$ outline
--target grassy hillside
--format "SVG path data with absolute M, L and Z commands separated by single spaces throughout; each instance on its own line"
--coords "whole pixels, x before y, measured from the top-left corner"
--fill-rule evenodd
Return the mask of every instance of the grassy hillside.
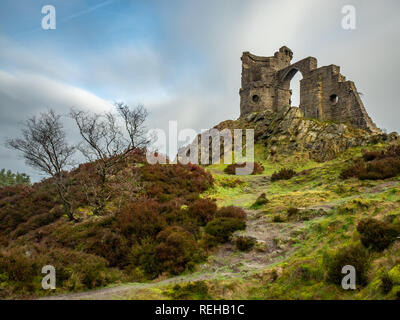
M 263 175 L 238 178 L 244 182 L 229 189 L 226 181 L 233 178 L 224 175 L 221 167 L 208 168 L 216 181 L 216 187 L 206 194 L 217 199 L 220 205 L 234 204 L 256 212 L 264 218 L 265 223 L 280 225 L 282 230 L 291 225 L 302 222 L 302 229 L 282 238 L 277 236 L 284 253 L 292 251 L 287 248 L 292 246 L 295 250 L 281 262 L 270 266 L 253 274 L 246 274 L 238 279 L 228 280 L 213 280 L 208 283 L 209 291 L 213 298 L 278 299 L 386 299 L 399 298 L 400 292 L 400 241 L 393 240 L 388 246 L 378 251 L 360 243 L 360 234 L 357 230 L 358 223 L 367 218 L 373 218 L 385 223 L 391 228 L 397 230 L 397 240 L 400 234 L 398 227 L 400 223 L 400 179 L 397 171 L 392 178 L 375 180 L 367 179 L 361 180 L 357 178 L 343 179 L 340 174 L 362 158 L 362 149 L 379 151 L 388 148 L 384 143 L 364 148 L 351 148 L 334 160 L 321 163 L 316 163 L 299 154 L 272 162 L 264 159 L 259 145 L 257 154 L 258 159 L 265 168 Z M 356 290 L 346 291 L 329 279 L 329 273 L 332 266 L 332 258 L 337 257 L 348 248 L 360 246 L 367 256 L 365 263 L 369 268 L 365 271 L 366 282 L 362 284 L 358 281 Z M 282 168 L 291 168 L 298 173 L 291 179 L 272 182 L 267 178 L 274 172 L 278 172 Z M 258 206 L 253 205 L 260 193 L 265 193 L 269 203 Z M 357 261 L 350 253 L 346 261 L 350 264 Z M 223 294 L 227 289 L 229 296 Z
M 50 179 L 31 186 L 19 185 L 0 189 L 0 298 L 30 297 L 55 293 L 41 289 L 41 268 L 46 265 L 52 265 L 56 268 L 57 280 L 57 293 L 79 291 L 127 281 L 147 281 L 160 277 L 167 277 L 193 270 L 195 265 L 206 258 L 210 249 L 218 244 L 220 240 L 217 236 L 228 235 L 235 230 L 245 228 L 245 212 L 239 208 L 218 209 L 213 201 L 200 198 L 200 194 L 213 185 L 213 177 L 198 165 L 149 165 L 145 163 L 143 155 L 134 155 L 116 168 L 107 183 L 107 199 L 106 210 L 100 215 L 95 213 L 89 200 L 96 194 L 99 185 L 94 174 L 94 164 L 90 162 L 67 174 L 69 191 L 74 197 L 74 215 L 77 221 L 70 221 L 64 216 L 61 203 Z M 220 223 L 218 235 L 214 231 L 215 219 L 227 227 L 221 230 Z
M 197 166 L 167 165 L 150 166 L 136 159 L 119 168 L 109 185 L 111 195 L 107 204 L 107 213 L 103 216 L 94 216 L 80 183 L 90 176 L 90 163 L 69 174 L 76 196 L 76 215 L 80 217 L 80 222 L 69 222 L 61 213 L 59 201 L 46 180 L 31 187 L 22 186 L 2 188 L 0 194 L 1 247 L 0 260 L 0 292 L 2 298 L 42 296 L 50 294 L 40 289 L 40 267 L 51 263 L 57 267 L 57 290 L 51 294 L 63 294 L 112 285 L 101 294 L 100 298 L 145 299 L 397 299 L 400 294 L 400 241 L 398 241 L 400 220 L 400 180 L 396 165 L 400 148 L 389 149 L 389 142 L 362 147 L 350 148 L 331 161 L 315 162 L 303 153 L 271 158 L 262 144 L 256 145 L 256 160 L 265 168 L 260 175 L 236 176 L 224 173 L 225 165 L 213 165 L 202 168 Z M 339 267 L 343 264 L 355 265 L 357 270 L 357 290 L 343 290 L 337 280 L 342 278 Z M 291 169 L 295 173 L 292 178 L 279 180 L 281 169 Z M 98 293 L 89 293 L 76 298 L 98 298 Z M 375 175 L 365 176 L 366 171 Z
M 210 255 L 206 263 L 197 268 L 197 272 L 179 277 L 170 282 L 164 281 L 143 287 L 129 286 L 118 293 L 111 291 L 104 297 L 128 299 L 198 299 L 398 299 L 400 294 L 400 243 L 398 239 L 400 219 L 400 179 L 397 175 L 391 178 L 377 180 L 353 178 L 343 179 L 342 172 L 360 160 L 365 152 L 361 147 L 350 149 L 334 160 L 318 163 L 308 160 L 305 155 L 299 154 L 272 162 L 264 158 L 262 146 L 258 146 L 257 159 L 266 169 L 261 175 L 239 177 L 224 174 L 224 165 L 209 166 L 206 170 L 213 175 L 215 182 L 213 187 L 202 194 L 202 196 L 216 199 L 219 206 L 233 205 L 245 208 L 248 214 L 247 230 L 238 232 L 245 236 L 252 236 L 259 239 L 253 248 L 246 252 L 240 251 L 233 241 L 221 246 Z M 343 290 L 334 275 L 343 276 L 337 268 L 343 264 L 354 264 L 357 270 L 357 290 Z M 292 168 L 297 174 L 289 180 L 270 181 L 270 176 L 282 168 Z M 376 219 L 379 223 L 372 226 L 372 232 L 384 230 L 373 234 L 372 240 L 364 230 L 360 233 L 360 222 L 370 218 Z M 394 229 L 395 235 L 380 249 L 374 247 L 374 240 Z M 364 149 L 379 151 L 387 149 L 387 144 L 370 145 Z M 256 201 L 262 192 L 266 194 L 267 203 L 259 205 Z M 90 295 L 86 298 L 97 298 Z

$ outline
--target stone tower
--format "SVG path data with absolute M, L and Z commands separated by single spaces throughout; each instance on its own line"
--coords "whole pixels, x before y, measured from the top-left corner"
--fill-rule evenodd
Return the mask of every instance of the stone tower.
M 347 81 L 344 76 L 340 74 L 340 67 L 335 65 L 317 67 L 317 59 L 312 56 L 290 64 L 294 53 L 284 45 L 271 57 L 263 57 L 257 56 L 245 51 L 242 56 L 242 74 L 240 94 L 240 113 L 241 117 L 253 112 L 268 110 L 276 112 L 281 108 L 291 104 L 291 98 L 290 81 L 299 70 L 304 78 L 300 82 L 300 107 L 305 117 L 314 118 L 325 121 L 334 121 L 347 123 L 353 126 L 375 132 L 380 131 L 368 115 L 353 82 Z

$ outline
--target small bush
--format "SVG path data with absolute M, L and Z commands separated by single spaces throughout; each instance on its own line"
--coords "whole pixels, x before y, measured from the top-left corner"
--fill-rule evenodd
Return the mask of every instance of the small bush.
M 391 225 L 386 223 L 372 218 L 368 218 L 360 221 L 357 226 L 357 230 L 361 236 L 361 241 L 363 245 L 367 248 L 371 248 L 377 251 L 381 251 L 385 249 L 398 237 L 399 231 Z
M 220 240 L 215 237 L 207 233 L 204 233 L 200 241 L 199 242 L 200 247 L 207 251 L 208 250 L 216 246 L 221 242 L 218 241 Z
M 362 158 L 357 160 L 347 168 L 342 171 L 340 175 L 341 179 L 347 179 L 353 177 L 359 178 L 361 180 L 375 180 L 386 179 L 398 176 L 400 173 L 400 145 L 393 145 L 382 151 L 364 151 Z
M 219 185 L 225 188 L 234 188 L 244 184 L 245 183 L 244 181 L 239 179 L 225 178 L 221 178 L 218 182 Z
M 214 181 L 211 174 L 205 171 L 202 167 L 192 164 L 182 165 L 184 164 L 171 164 L 166 166 L 159 164 L 152 165 L 146 164 L 141 169 L 141 180 L 146 183 L 146 194 L 151 197 L 157 198 L 161 201 L 171 200 L 180 197 L 187 199 L 191 199 L 196 193 L 200 193 L 212 186 Z
M 371 161 L 380 158 L 382 156 L 382 152 L 376 151 L 364 151 L 362 156 L 365 162 L 366 161 Z
M 226 206 L 228 207 L 223 207 L 219 209 L 216 215 L 216 217 L 221 218 L 232 218 L 239 219 L 245 222 L 247 214 L 246 213 L 242 208 L 233 206 Z
M 9 280 L 16 281 L 24 283 L 28 283 L 33 281 L 34 277 L 38 274 L 39 267 L 32 258 L 28 257 L 23 251 L 11 250 L 7 252 L 0 253 L 0 273 L 5 273 Z
M 197 281 L 195 282 L 191 282 L 183 284 L 178 284 L 173 287 L 172 290 L 167 291 L 166 294 L 170 296 L 172 299 L 179 300 L 188 300 L 186 299 L 195 300 L 202 300 L 211 299 L 208 288 L 207 284 L 203 281 Z
M 232 175 L 236 175 L 236 169 L 239 168 L 243 168 L 249 166 L 253 166 L 253 168 L 252 172 L 248 172 L 247 174 L 253 174 L 251 175 L 259 174 L 263 173 L 264 169 L 264 168 L 260 163 L 256 162 L 252 163 L 244 162 L 245 163 L 238 164 L 236 163 L 228 165 L 224 170 L 225 173 Z
M 129 253 L 129 248 L 127 244 L 126 238 L 121 236 L 118 232 L 113 232 L 109 229 L 102 229 L 98 228 L 96 236 L 87 239 L 87 245 L 86 249 L 88 253 L 94 254 L 104 258 L 109 262 L 110 267 L 118 267 L 122 268 L 126 266 L 128 262 L 127 258 Z
M 285 180 L 289 180 L 290 179 L 296 175 L 296 173 L 294 170 L 290 169 L 283 168 L 278 172 L 274 172 L 271 177 L 271 181 Z
M 203 226 L 204 225 L 205 225 L 215 217 L 217 210 L 217 206 L 215 202 L 209 199 L 198 199 L 193 202 L 193 203 L 189 205 L 188 210 L 189 216 L 198 221 L 199 225 Z
M 372 161 L 367 163 L 366 170 L 359 175 L 360 180 L 381 180 L 390 178 L 396 176 L 400 174 L 400 159 L 392 158 L 387 158 L 385 159 L 381 159 Z
M 274 215 L 272 219 L 272 222 L 278 223 L 285 222 L 285 220 L 281 215 L 277 214 L 278 215 Z
M 149 238 L 141 239 L 141 242 L 136 244 L 132 246 L 130 256 L 130 264 L 138 268 L 143 271 L 144 275 L 152 279 L 158 276 L 162 271 L 161 265 L 157 262 L 156 249 L 157 244 L 153 240 Z
M 246 224 L 241 219 L 221 217 L 222 218 L 216 218 L 208 223 L 205 227 L 205 232 L 215 237 L 219 243 L 223 243 L 228 241 L 233 233 L 238 230 L 245 230 Z
M 384 273 L 381 277 L 381 289 L 383 293 L 384 294 L 388 294 L 392 289 L 394 285 L 393 281 L 388 274 L 389 273 Z
M 47 248 L 42 248 L 41 257 L 41 265 L 50 264 L 55 266 L 57 277 L 57 287 L 63 287 L 72 290 L 81 290 L 94 288 L 99 286 L 103 286 L 115 280 L 111 276 L 111 270 L 107 268 L 109 263 L 103 258 L 82 252 L 69 249 L 57 248 L 51 249 L 49 252 Z
M 343 170 L 340 174 L 340 178 L 343 179 L 348 179 L 354 177 L 358 177 L 365 172 L 366 169 L 363 161 L 356 161 L 349 167 Z
M 156 255 L 158 263 L 160 263 L 163 271 L 167 271 L 172 274 L 177 274 L 182 273 L 191 262 L 195 262 L 198 257 L 198 248 L 193 236 L 193 235 L 182 228 L 174 226 L 175 227 L 169 227 L 158 234 L 157 239 L 159 243 L 156 248 Z
M 349 245 L 338 249 L 332 253 L 325 255 L 324 260 L 324 264 L 326 269 L 328 281 L 337 285 L 340 285 L 344 275 L 341 273 L 343 266 L 350 265 L 354 267 L 356 271 L 357 281 L 357 285 L 365 286 L 367 283 L 367 273 L 370 265 L 369 256 L 366 250 L 360 245 Z
M 298 215 L 299 211 L 299 209 L 297 208 L 291 207 L 287 209 L 287 213 L 288 217 L 292 217 Z
M 268 203 L 270 201 L 266 198 L 266 194 L 264 193 L 262 193 L 256 200 L 251 207 L 255 209 L 260 207 Z
M 296 279 L 300 279 L 303 281 L 310 281 L 315 275 L 313 271 L 310 267 L 309 265 L 301 265 L 295 269 L 292 275 L 292 277 Z
M 237 249 L 241 251 L 249 251 L 253 248 L 256 243 L 256 240 L 252 238 L 243 236 L 238 236 L 235 240 L 235 244 Z
M 160 209 L 160 205 L 156 201 L 144 199 L 130 203 L 123 208 L 116 218 L 116 223 L 122 234 L 127 237 L 132 237 L 138 240 L 149 236 L 154 237 L 162 230 L 166 227 L 166 222 L 164 217 L 159 213 Z

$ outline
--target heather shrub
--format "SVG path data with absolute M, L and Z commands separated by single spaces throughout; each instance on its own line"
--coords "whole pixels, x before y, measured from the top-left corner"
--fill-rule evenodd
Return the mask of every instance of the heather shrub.
M 285 180 L 289 180 L 290 179 L 296 175 L 296 173 L 293 169 L 289 169 L 283 168 L 278 172 L 274 172 L 271 177 L 271 181 Z
M 343 266 L 350 265 L 354 267 L 356 271 L 356 276 L 357 285 L 366 286 L 368 278 L 367 275 L 370 263 L 369 255 L 365 249 L 360 245 L 349 245 L 344 247 L 339 248 L 334 251 L 330 253 L 325 254 L 324 259 L 324 264 L 326 271 L 326 279 L 333 284 L 340 285 L 344 275 L 341 273 Z
M 105 260 L 95 256 L 85 256 L 86 259 L 80 263 L 70 266 L 70 272 L 71 274 L 68 280 L 66 280 L 66 286 L 72 289 L 78 290 L 85 289 L 90 289 L 108 284 L 109 280 L 107 276 L 107 263 Z
M 147 237 L 154 237 L 162 230 L 166 227 L 166 222 L 164 217 L 159 212 L 160 206 L 156 201 L 149 199 L 150 200 L 143 199 L 130 203 L 122 209 L 120 213 L 116 217 L 116 223 L 122 234 L 126 237 L 138 240 Z
M 260 163 L 256 162 L 252 163 L 246 162 L 242 163 L 234 163 L 227 166 L 224 170 L 225 173 L 232 175 L 236 175 L 236 169 L 239 168 L 244 168 L 251 165 L 253 166 L 253 170 L 252 171 L 247 173 L 248 174 L 253 174 L 251 175 L 259 174 L 263 173 L 264 169 L 264 168 Z
M 105 258 L 108 262 L 110 267 L 117 267 L 121 268 L 125 267 L 128 263 L 129 245 L 128 247 L 127 239 L 117 232 L 111 230 L 107 228 L 100 229 L 100 228 L 96 231 L 96 235 L 87 239 L 86 243 L 85 251 L 92 254 Z
M 354 177 L 358 177 L 365 172 L 366 168 L 365 164 L 363 161 L 359 160 L 357 161 L 355 161 L 352 165 L 345 169 L 340 173 L 340 178 L 342 179 L 346 179 Z
M 176 300 L 188 300 L 186 299 L 195 300 L 202 300 L 211 299 L 212 297 L 210 296 L 207 284 L 203 281 L 197 281 L 180 284 L 175 285 L 172 289 L 167 291 L 166 294 L 172 298 Z
M 254 246 L 256 244 L 256 240 L 252 238 L 243 236 L 238 236 L 237 238 L 236 236 L 235 242 L 236 248 L 241 251 L 250 251 Z
M 207 251 L 213 248 L 218 245 L 219 245 L 220 242 L 219 239 L 205 232 L 199 241 L 199 246 L 206 251 Z
M 384 159 L 380 159 L 368 162 L 366 166 L 366 170 L 359 175 L 360 180 L 376 180 L 385 179 L 389 178 L 394 177 L 400 174 L 400 159 L 392 158 L 386 158 Z
M 245 183 L 244 181 L 240 179 L 226 178 L 220 178 L 218 182 L 219 185 L 225 188 L 234 188 L 238 186 L 242 185 Z
M 216 214 L 216 217 L 221 218 L 231 218 L 238 219 L 244 221 L 246 220 L 246 216 L 247 216 L 246 212 L 240 207 L 231 206 L 227 206 L 225 207 L 221 207 Z
M 162 271 L 161 264 L 157 261 L 156 250 L 157 243 L 153 240 L 149 238 L 144 238 L 140 242 L 133 245 L 129 256 L 130 264 L 135 267 L 143 271 L 143 272 L 147 277 L 152 279 L 158 276 Z
M 394 285 L 393 281 L 387 272 L 385 272 L 380 278 L 381 282 L 381 286 L 380 287 L 382 291 L 383 294 L 388 294 L 392 289 Z
M 146 164 L 141 169 L 141 180 L 146 184 L 146 194 L 151 197 L 164 201 L 171 200 L 175 198 L 180 197 L 191 200 L 198 195 L 196 194 L 203 192 L 213 185 L 213 179 L 210 173 L 206 172 L 202 167 L 192 164 L 183 165 L 181 164 L 172 164 L 167 166 L 159 164 L 152 165 Z
M 188 212 L 189 216 L 199 222 L 197 223 L 202 226 L 205 225 L 215 217 L 217 210 L 217 206 L 215 202 L 215 201 L 208 199 L 198 199 L 191 203 L 188 207 Z
M 184 272 L 187 266 L 192 266 L 194 261 L 199 259 L 197 243 L 195 241 L 193 235 L 182 228 L 175 226 L 166 229 L 159 233 L 156 240 L 159 243 L 156 248 L 156 255 L 157 261 L 161 264 L 163 271 L 166 271 L 172 274 L 178 274 Z
M 278 223 L 285 222 L 285 220 L 283 216 L 279 214 L 277 214 L 272 217 L 272 222 Z
M 105 285 L 111 282 L 114 278 L 110 277 L 111 270 L 107 269 L 109 263 L 103 258 L 94 255 L 71 249 L 59 248 L 50 249 L 40 248 L 40 250 L 37 254 L 38 258 L 41 262 L 41 266 L 48 264 L 52 265 L 56 268 L 57 280 L 57 286 L 67 288 L 71 290 L 76 290 L 89 289 Z
M 34 277 L 39 274 L 39 265 L 30 257 L 22 250 L 10 249 L 12 250 L 0 252 L 0 274 L 5 274 L 9 280 L 23 283 L 24 284 L 32 283 Z
M 220 218 L 216 218 L 208 223 L 205 227 L 205 232 L 215 237 L 216 241 L 223 243 L 228 241 L 233 233 L 238 230 L 244 230 L 246 226 L 245 222 L 240 219 L 234 218 L 230 218 L 222 217 Z
M 360 221 L 357 226 L 357 230 L 360 234 L 362 243 L 366 248 L 370 248 L 377 251 L 381 251 L 387 248 L 397 237 L 400 233 L 398 228 L 396 228 L 388 223 L 371 218 L 367 218 Z
M 355 162 L 341 172 L 340 177 L 344 179 L 355 177 L 361 180 L 377 180 L 391 178 L 400 175 L 400 145 L 393 145 L 382 151 L 364 151 L 361 159 L 356 160 Z
M 376 151 L 364 151 L 362 157 L 364 161 L 371 161 L 380 158 L 383 154 L 382 152 Z
M 299 209 L 297 208 L 291 207 L 287 209 L 287 214 L 290 219 L 292 217 L 298 215 L 299 211 Z
M 268 203 L 270 201 L 266 198 L 266 194 L 264 193 L 261 194 L 261 195 L 257 197 L 256 201 L 253 203 L 252 208 L 255 209 L 256 209 Z
M 8 279 L 15 282 L 18 288 L 22 286 L 31 291 L 40 287 L 41 271 L 42 267 L 48 264 L 52 265 L 56 268 L 57 278 L 57 287 L 75 290 L 89 289 L 107 284 L 111 279 L 108 274 L 107 263 L 105 259 L 92 255 L 77 251 L 62 249 L 50 249 L 33 246 L 32 250 L 25 252 L 22 250 L 11 249 L 0 254 L 0 274 L 6 274 Z
M 386 157 L 390 157 L 399 158 L 400 156 L 400 144 L 395 144 L 397 145 L 392 145 L 387 148 L 384 152 L 384 156 Z
M 14 234 L 9 238 L 15 238 L 39 227 L 44 223 L 51 222 L 59 218 L 60 214 L 55 207 L 59 205 L 55 200 L 55 196 L 54 191 L 41 185 L 39 185 L 35 188 L 20 185 L 18 186 L 1 188 L 0 211 L 0 233 L 8 235 L 14 232 Z M 18 227 L 21 229 L 15 233 L 15 232 Z M 41 217 L 34 218 L 39 215 Z

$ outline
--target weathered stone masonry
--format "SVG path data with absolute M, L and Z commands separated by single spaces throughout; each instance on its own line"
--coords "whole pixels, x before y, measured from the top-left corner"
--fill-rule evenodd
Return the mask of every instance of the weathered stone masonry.
M 299 70 L 304 78 L 300 82 L 300 109 L 306 117 L 327 121 L 335 121 L 347 123 L 353 126 L 375 132 L 379 130 L 368 115 L 353 82 L 347 81 L 344 76 L 340 74 L 340 67 L 335 65 L 317 67 L 317 59 L 313 57 L 306 58 L 291 64 L 293 53 L 288 47 L 284 46 L 271 57 L 262 57 L 253 55 L 245 51 L 242 56 L 242 79 L 240 93 L 240 105 L 241 117 L 251 113 L 265 110 L 278 111 L 285 106 L 291 105 L 291 98 L 290 81 Z

